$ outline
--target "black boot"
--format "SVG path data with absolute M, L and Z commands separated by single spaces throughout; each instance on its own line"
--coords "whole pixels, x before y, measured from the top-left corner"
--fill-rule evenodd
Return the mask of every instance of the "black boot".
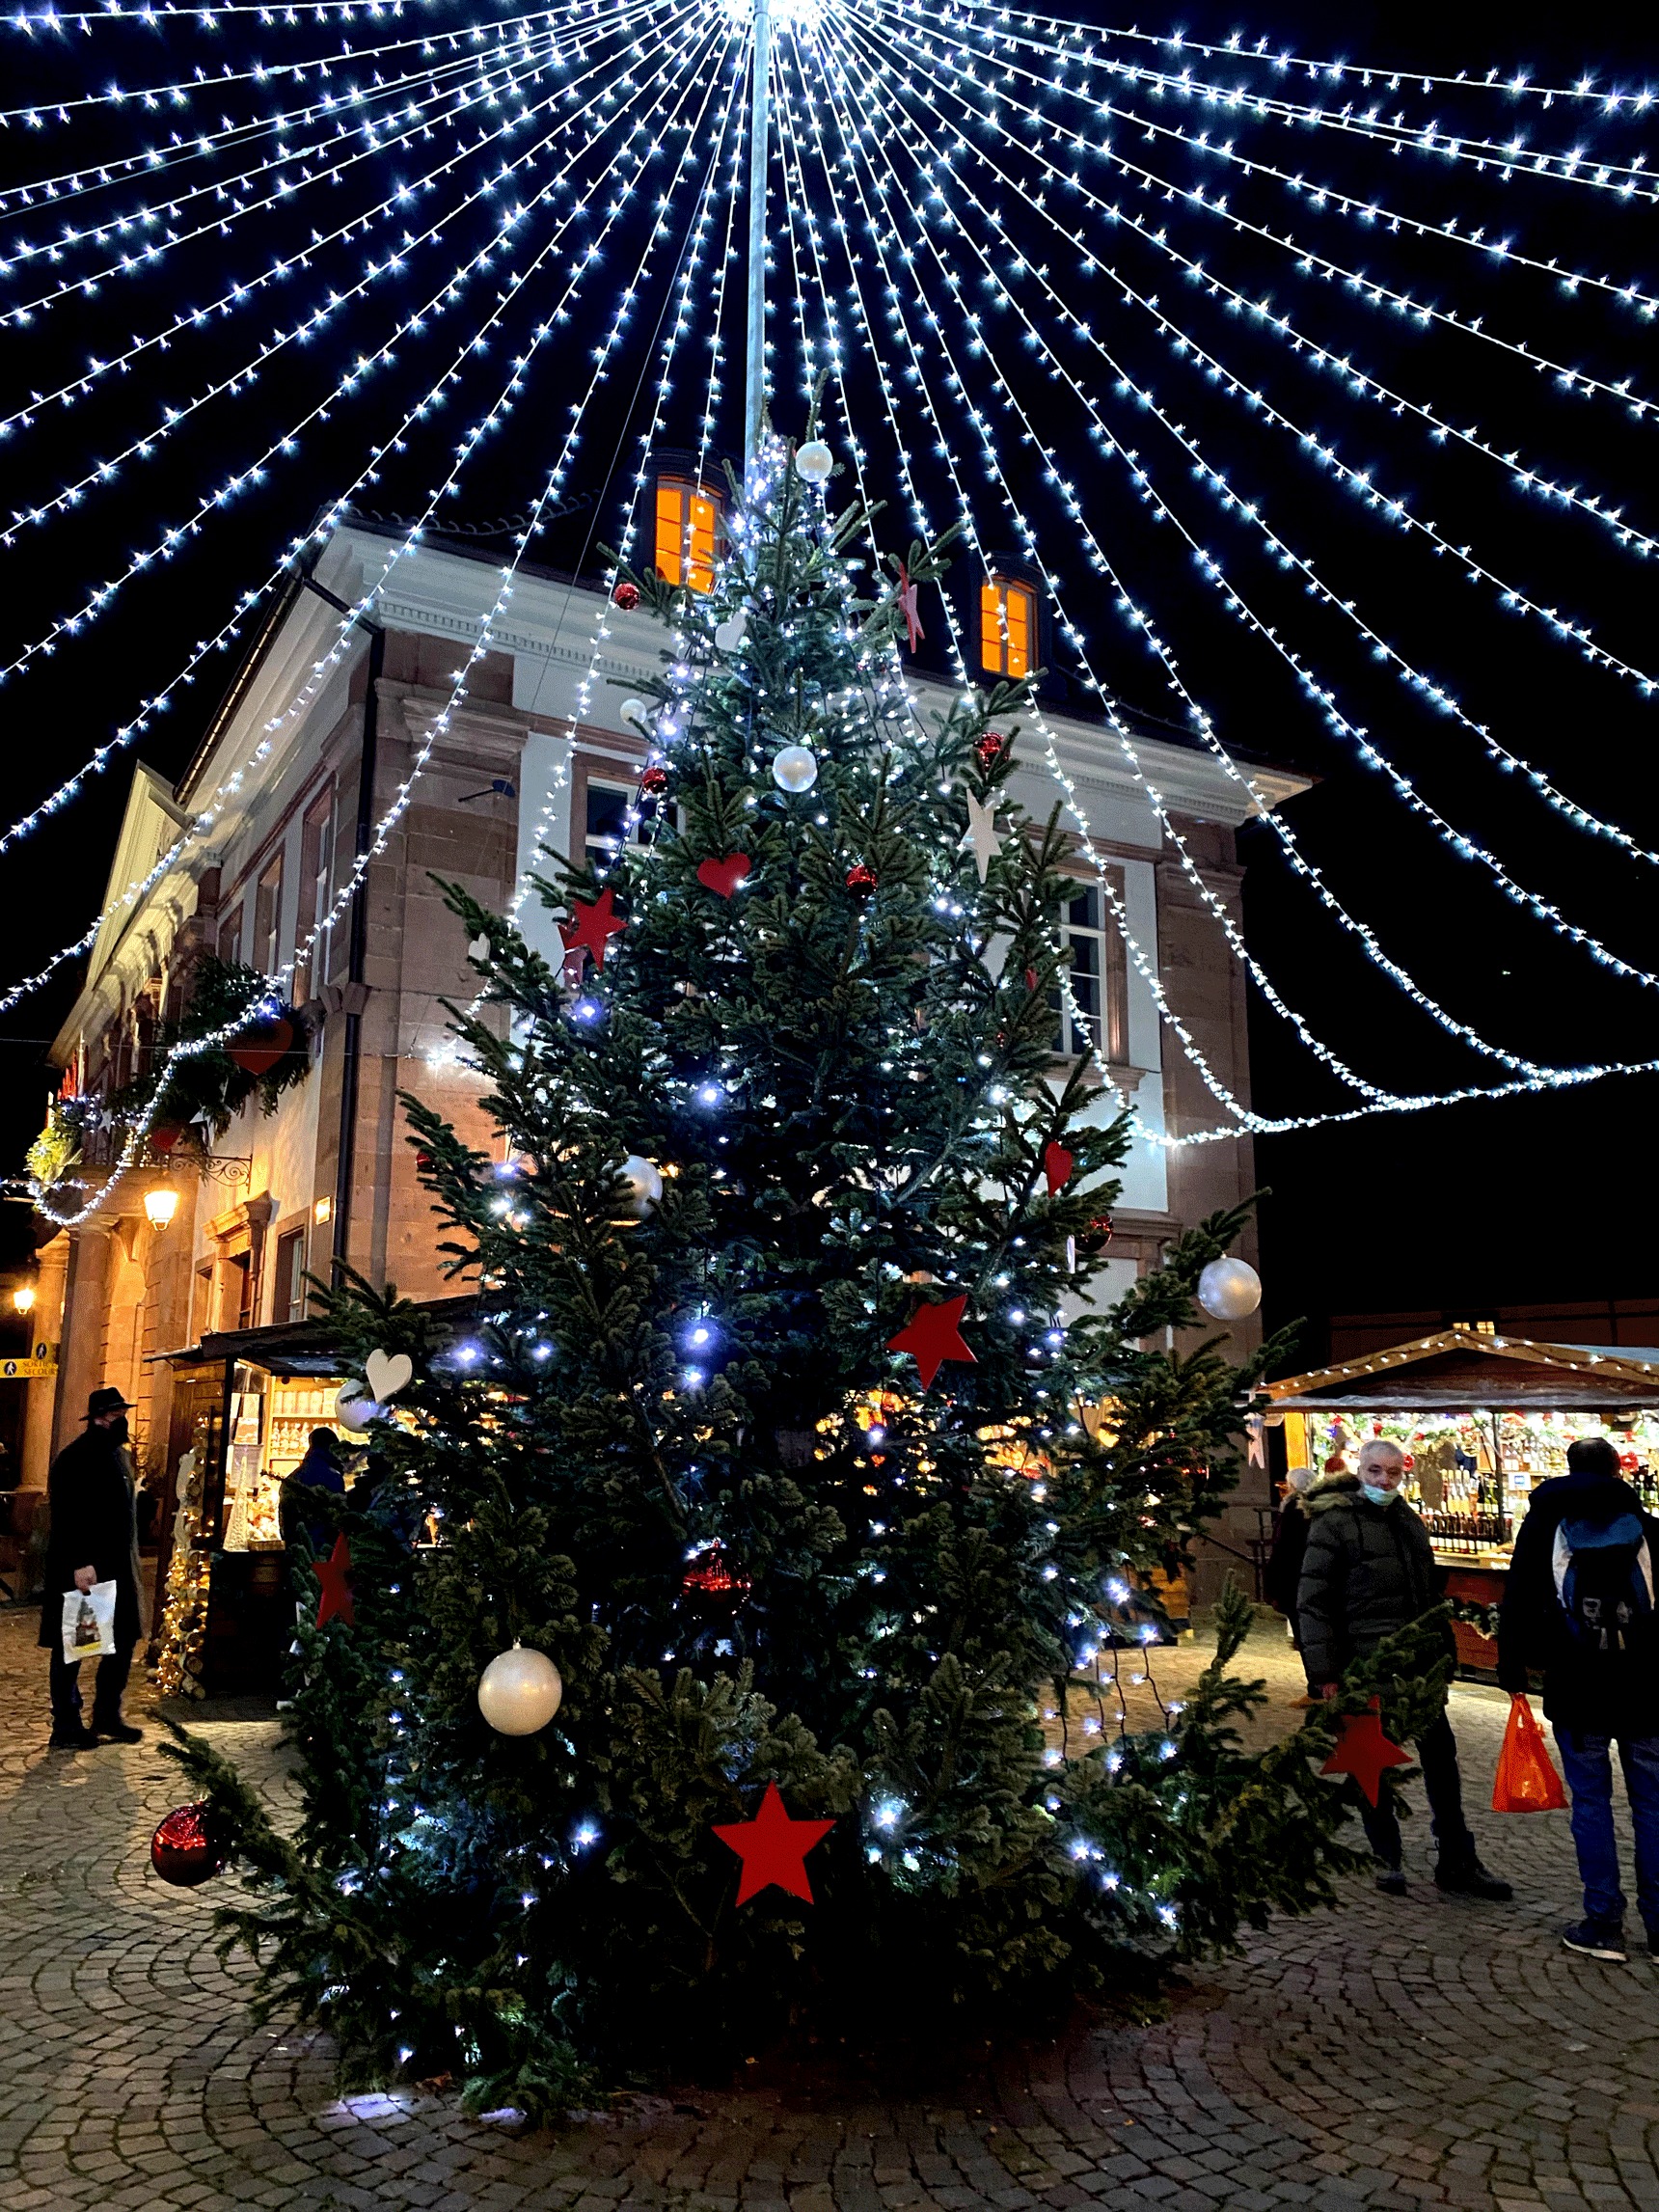
M 78 1751 L 89 1750 L 95 1747 L 96 1737 L 77 1720 L 71 1723 L 54 1725 L 49 1739 L 49 1747 L 58 1750 Z
M 1436 1871 L 1434 1878 L 1437 1887 L 1444 1892 L 1477 1898 L 1490 1901 L 1510 1901 L 1513 1896 L 1512 1886 L 1487 1871 L 1474 1853 L 1470 1852 L 1466 1857 L 1441 1864 Z
M 144 1730 L 125 1723 L 118 1713 L 113 1719 L 100 1718 L 95 1711 L 91 1734 L 118 1742 L 131 1744 L 143 1740 Z

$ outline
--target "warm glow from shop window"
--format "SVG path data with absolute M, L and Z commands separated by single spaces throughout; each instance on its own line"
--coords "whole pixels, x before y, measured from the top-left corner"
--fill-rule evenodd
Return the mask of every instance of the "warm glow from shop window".
M 146 1214 L 150 1225 L 157 1231 L 165 1230 L 175 1217 L 179 1204 L 179 1193 L 169 1187 L 159 1187 L 146 1192 L 143 1201 Z
M 656 494 L 655 565 L 667 583 L 674 585 L 686 583 L 696 592 L 712 588 L 721 510 L 719 499 L 690 481 L 666 477 L 658 479 Z
M 1036 614 L 1036 597 L 1032 587 L 993 575 L 983 583 L 981 597 L 981 660 L 983 669 L 1019 680 L 1031 672 Z

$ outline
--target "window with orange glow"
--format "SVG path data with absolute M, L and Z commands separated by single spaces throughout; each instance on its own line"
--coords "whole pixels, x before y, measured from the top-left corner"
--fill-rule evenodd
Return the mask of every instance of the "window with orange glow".
M 984 669 L 1017 679 L 1028 675 L 1032 670 L 1036 622 L 1036 595 L 1030 586 L 994 575 L 987 578 L 981 588 L 981 662 Z
M 712 587 L 721 514 L 719 498 L 690 481 L 664 476 L 658 479 L 656 493 L 655 565 L 668 584 L 689 584 L 694 590 L 706 591 Z

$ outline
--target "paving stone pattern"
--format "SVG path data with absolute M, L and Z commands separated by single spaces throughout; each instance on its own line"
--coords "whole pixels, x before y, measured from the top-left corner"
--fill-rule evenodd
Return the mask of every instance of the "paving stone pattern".
M 338 2100 L 322 2040 L 246 2022 L 246 1971 L 221 1967 L 209 1943 L 214 1886 L 191 1894 L 163 1887 L 148 1868 L 148 1835 L 180 1791 L 153 1741 L 74 1757 L 45 1750 L 44 1666 L 28 1615 L 0 1617 L 0 2202 L 7 2212 L 65 2207 L 569 2207 L 575 2212 L 817 2212 L 1144 2205 L 1179 2212 L 1271 2207 L 1659 2205 L 1659 1968 L 1643 1953 L 1621 1968 L 1571 1958 L 1558 1932 L 1576 1905 L 1565 1815 L 1478 1818 L 1483 1853 L 1520 1891 L 1508 1909 L 1440 1898 L 1427 1882 L 1428 1821 L 1408 1827 L 1409 1899 L 1388 1901 L 1358 1881 L 1339 1909 L 1252 1936 L 1245 1957 L 1195 1971 L 1165 2020 L 1003 2053 L 980 2079 L 949 2095 L 762 2087 L 649 2099 L 557 2137 L 462 2117 L 451 2098 L 413 2093 Z M 1506 1707 L 1494 1691 L 1460 1687 L 1453 1707 L 1473 1805 L 1484 1804 Z M 204 1732 L 280 1789 L 275 1726 L 217 1717 Z M 1249 1649 L 1286 1724 L 1296 1682 L 1281 1640 L 1265 1628 Z M 1171 1695 L 1202 1657 L 1183 1652 L 1159 1672 Z

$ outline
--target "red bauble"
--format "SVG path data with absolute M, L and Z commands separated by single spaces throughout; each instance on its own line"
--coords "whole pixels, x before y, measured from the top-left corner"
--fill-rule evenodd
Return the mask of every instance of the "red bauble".
M 196 1887 L 221 1872 L 228 1857 L 207 1804 L 204 1801 L 181 1806 L 169 1814 L 153 1833 L 150 1848 L 151 1863 L 158 1877 L 174 1886 Z
M 662 794 L 667 787 L 668 779 L 666 770 L 658 765 L 651 765 L 642 771 L 639 780 L 639 789 L 643 796 L 653 797 Z
M 878 886 L 877 873 L 865 863 L 858 863 L 849 870 L 845 880 L 847 888 L 855 897 L 862 899 L 873 895 Z
M 736 1605 L 748 1596 L 751 1586 L 749 1579 L 728 1567 L 721 1545 L 717 1542 L 709 1546 L 690 1565 L 682 1578 L 682 1591 L 686 1596 Z
M 291 1048 L 294 1041 L 293 1024 L 283 1018 L 270 1023 L 260 1024 L 228 1046 L 229 1056 L 241 1069 L 257 1077 L 262 1077 L 270 1072 Z
M 629 581 L 622 581 L 615 586 L 612 593 L 614 604 L 623 611 L 632 611 L 639 605 L 640 594 L 638 586 Z
M 1006 742 L 1002 734 L 989 731 L 975 745 L 975 754 L 983 771 L 989 772 L 1001 755 Z
M 1113 1234 L 1113 1224 L 1109 1215 L 1093 1217 L 1075 1241 L 1077 1250 L 1088 1256 L 1098 1255 L 1111 1241 Z

